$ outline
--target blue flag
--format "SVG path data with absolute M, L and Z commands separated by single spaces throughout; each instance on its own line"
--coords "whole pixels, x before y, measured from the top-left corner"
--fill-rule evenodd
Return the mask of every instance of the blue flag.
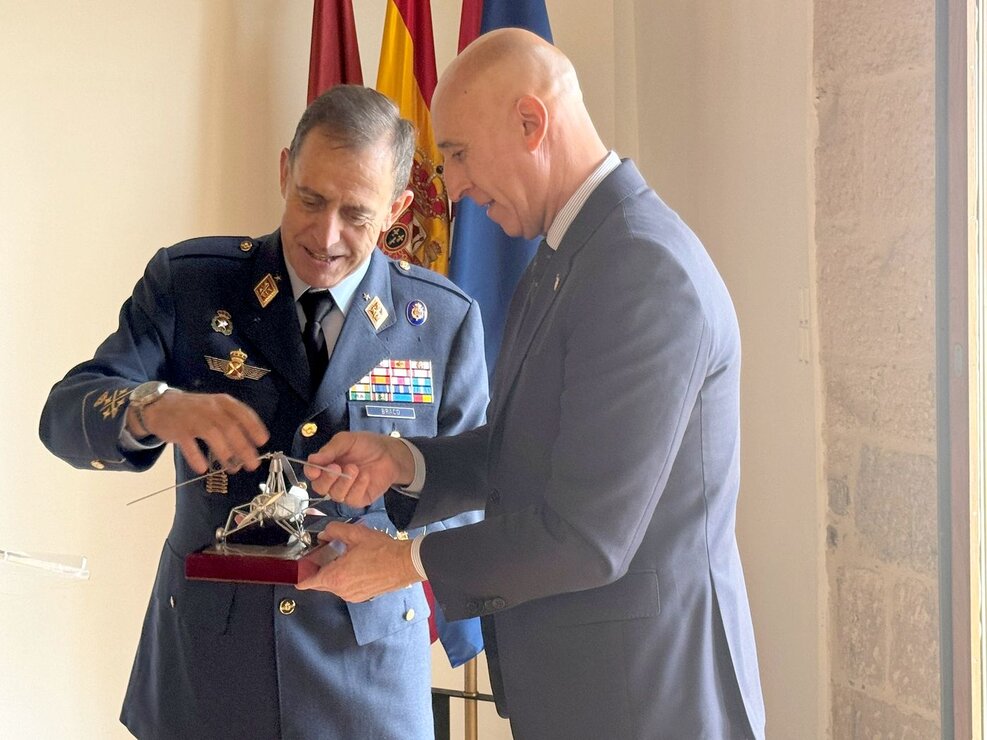
M 478 302 L 481 310 L 485 336 L 485 347 L 488 373 L 492 378 L 503 334 L 504 325 L 510 300 L 522 273 L 534 255 L 540 241 L 507 236 L 499 226 L 489 219 L 485 211 L 468 198 L 464 198 L 456 206 L 448 276 Z M 525 28 L 552 43 L 552 36 L 544 0 L 464 0 L 459 43 L 460 51 L 478 35 L 498 28 L 509 27 Z M 478 18 L 479 28 L 474 27 Z M 481 4 L 482 12 L 476 12 Z

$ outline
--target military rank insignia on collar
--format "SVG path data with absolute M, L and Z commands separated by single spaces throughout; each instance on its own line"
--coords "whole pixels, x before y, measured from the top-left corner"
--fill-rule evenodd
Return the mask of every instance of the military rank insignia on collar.
M 364 310 L 370 321 L 375 331 L 379 330 L 381 326 L 387 319 L 388 313 L 379 297 L 375 296 L 369 304 Z
M 205 356 L 209 369 L 214 371 L 221 372 L 228 378 L 235 381 L 240 381 L 245 379 L 258 380 L 262 378 L 270 372 L 270 370 L 252 366 L 246 364 L 247 354 L 240 349 L 230 351 L 230 358 L 226 360 L 209 356 Z
M 275 277 L 268 273 L 260 280 L 254 288 L 254 292 L 262 308 L 266 308 L 279 292 Z

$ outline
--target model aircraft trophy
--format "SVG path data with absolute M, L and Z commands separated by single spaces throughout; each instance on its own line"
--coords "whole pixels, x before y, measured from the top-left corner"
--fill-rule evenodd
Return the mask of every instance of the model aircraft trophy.
M 308 508 L 325 499 L 307 497 L 307 483 L 298 480 L 291 463 L 308 464 L 277 452 L 260 454 L 259 460 L 269 460 L 268 475 L 265 483 L 259 484 L 260 492 L 247 503 L 231 508 L 224 525 L 216 529 L 213 544 L 186 556 L 184 573 L 188 579 L 274 584 L 295 584 L 314 573 L 323 565 L 338 557 L 344 547 L 339 542 L 320 542 L 316 535 L 330 519 L 321 515 L 307 516 Z M 127 504 L 132 504 L 157 494 L 208 477 L 212 472 L 139 498 Z M 349 477 L 341 472 L 323 469 L 341 477 Z

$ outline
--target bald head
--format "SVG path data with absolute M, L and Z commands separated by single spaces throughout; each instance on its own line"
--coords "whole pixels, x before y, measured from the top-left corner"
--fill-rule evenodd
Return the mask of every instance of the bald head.
M 496 30 L 481 36 L 468 46 L 449 66 L 438 83 L 433 99 L 456 96 L 487 100 L 495 96 L 519 97 L 525 94 L 537 95 L 547 101 L 571 98 L 581 103 L 582 99 L 575 71 L 570 61 L 560 50 L 537 35 L 523 29 L 509 28 Z
M 558 211 L 607 154 L 586 109 L 573 65 L 559 49 L 529 31 L 513 28 L 494 31 L 477 38 L 450 64 L 439 81 L 432 98 L 432 118 L 438 146 L 445 156 L 444 171 L 448 192 L 455 201 L 466 195 L 488 210 L 488 215 L 510 234 L 532 237 L 545 234 Z

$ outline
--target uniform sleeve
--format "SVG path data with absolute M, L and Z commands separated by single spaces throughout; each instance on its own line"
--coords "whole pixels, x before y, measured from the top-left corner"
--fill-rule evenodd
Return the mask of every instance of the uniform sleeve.
M 133 387 L 149 380 L 168 381 L 168 360 L 173 342 L 175 313 L 171 289 L 171 273 L 166 250 L 160 250 L 152 259 L 130 297 L 121 308 L 118 328 L 98 347 L 93 358 L 76 366 L 51 389 L 42 413 L 39 430 L 41 440 L 52 453 L 77 468 L 117 470 L 145 470 L 153 464 L 164 448 L 128 451 L 120 448 L 119 439 L 125 420 L 128 396 Z

